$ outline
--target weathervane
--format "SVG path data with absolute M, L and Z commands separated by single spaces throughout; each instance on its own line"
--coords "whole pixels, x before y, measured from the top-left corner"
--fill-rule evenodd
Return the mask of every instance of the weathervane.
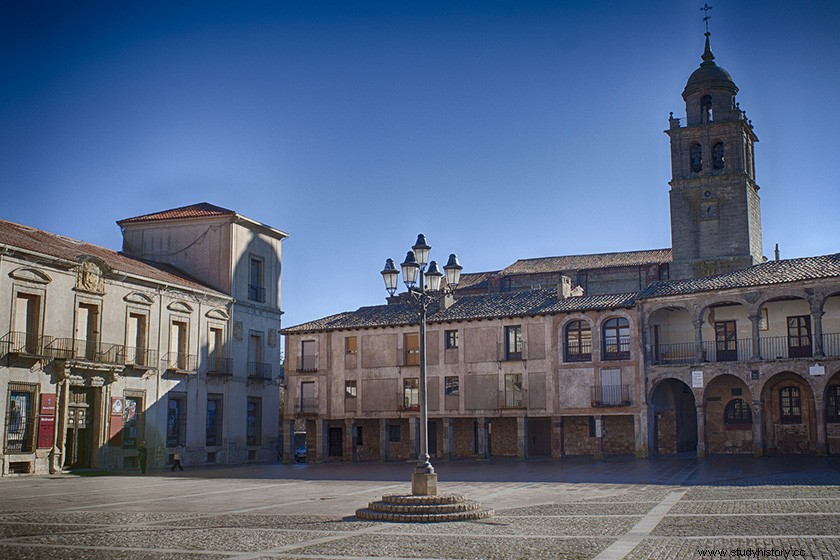
M 708 15 L 709 9 L 710 11 L 713 7 L 708 5 L 708 3 L 704 3 L 704 6 L 699 10 L 704 11 L 705 15 L 703 18 L 703 20 L 705 24 L 706 30 L 706 35 L 707 33 L 708 35 L 709 31 L 708 23 L 711 16 Z

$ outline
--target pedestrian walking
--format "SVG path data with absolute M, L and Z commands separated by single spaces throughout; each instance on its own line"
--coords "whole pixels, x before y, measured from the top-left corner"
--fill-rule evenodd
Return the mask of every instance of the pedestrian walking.
M 176 467 L 181 471 L 184 471 L 182 464 L 183 447 L 179 444 L 175 449 L 173 455 L 173 463 L 171 469 L 173 471 L 175 471 Z
M 141 441 L 138 447 L 138 458 L 141 474 L 145 474 L 147 467 L 147 461 L 148 451 L 145 441 Z

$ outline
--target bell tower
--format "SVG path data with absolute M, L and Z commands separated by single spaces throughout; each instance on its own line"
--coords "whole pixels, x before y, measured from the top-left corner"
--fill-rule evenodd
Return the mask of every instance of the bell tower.
M 702 62 L 689 78 L 682 95 L 686 105 L 686 126 L 671 114 L 668 131 L 671 145 L 672 177 L 670 184 L 670 205 L 673 260 L 670 271 L 672 279 L 694 278 L 724 273 L 749 267 L 763 262 L 758 187 L 755 181 L 754 143 L 758 141 L 751 124 L 735 99 L 738 89 L 727 71 L 715 64 L 707 30 Z

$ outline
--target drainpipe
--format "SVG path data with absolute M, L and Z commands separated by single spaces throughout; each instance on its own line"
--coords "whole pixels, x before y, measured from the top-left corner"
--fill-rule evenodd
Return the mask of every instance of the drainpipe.
M 158 316 L 158 338 L 157 342 L 158 356 L 158 362 L 156 370 L 155 407 L 156 412 L 160 410 L 161 388 L 161 378 L 160 365 L 162 346 L 162 326 L 163 328 L 162 305 L 163 293 L 161 288 L 158 288 L 158 300 L 159 305 Z M 153 432 L 152 448 L 154 452 L 152 460 L 152 466 L 155 466 L 157 462 L 157 454 L 158 444 L 157 440 L 159 423 L 156 420 L 154 424 L 155 428 Z M 148 419 L 144 419 L 144 428 L 149 425 Z M 164 425 L 166 425 L 166 417 L 164 414 Z

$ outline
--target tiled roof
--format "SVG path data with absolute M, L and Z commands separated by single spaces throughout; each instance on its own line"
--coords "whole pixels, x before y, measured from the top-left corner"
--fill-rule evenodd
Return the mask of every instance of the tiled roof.
M 580 255 L 535 258 L 531 259 L 520 259 L 500 272 L 503 276 L 520 274 L 553 273 L 565 271 L 595 269 L 665 263 L 672 261 L 672 249 L 657 249 L 652 250 Z
M 124 273 L 139 276 L 151 280 L 179 286 L 189 289 L 195 289 L 224 296 L 224 294 L 203 284 L 171 266 L 141 260 L 129 257 L 117 252 L 81 241 L 0 219 L 0 244 L 71 261 L 78 261 L 81 256 L 89 255 L 102 260 L 116 273 Z
M 458 298 L 452 306 L 445 310 L 437 310 L 430 312 L 428 319 L 429 323 L 440 323 L 467 320 L 472 320 L 527 316 L 578 311 L 611 309 L 633 307 L 635 294 L 571 297 L 558 301 L 555 290 L 537 290 L 532 291 L 511 292 L 466 296 Z M 406 325 L 417 322 L 417 311 L 407 304 L 392 304 L 360 308 L 353 312 L 345 312 L 285 329 L 281 332 L 287 334 Z
M 489 272 L 465 273 L 461 274 L 459 283 L 457 289 L 459 290 L 482 289 L 486 289 L 488 285 L 488 281 L 489 277 L 499 273 L 499 271 L 491 271 Z
M 117 222 L 120 226 L 127 224 L 156 221 L 223 216 L 234 216 L 236 212 L 205 202 L 195 204 L 144 215 L 124 219 Z
M 728 289 L 765 286 L 805 280 L 840 277 L 840 253 L 831 255 L 799 258 L 776 261 L 770 261 L 741 270 L 721 275 L 692 279 L 659 282 L 651 285 L 639 295 L 639 299 L 663 296 L 680 295 Z

